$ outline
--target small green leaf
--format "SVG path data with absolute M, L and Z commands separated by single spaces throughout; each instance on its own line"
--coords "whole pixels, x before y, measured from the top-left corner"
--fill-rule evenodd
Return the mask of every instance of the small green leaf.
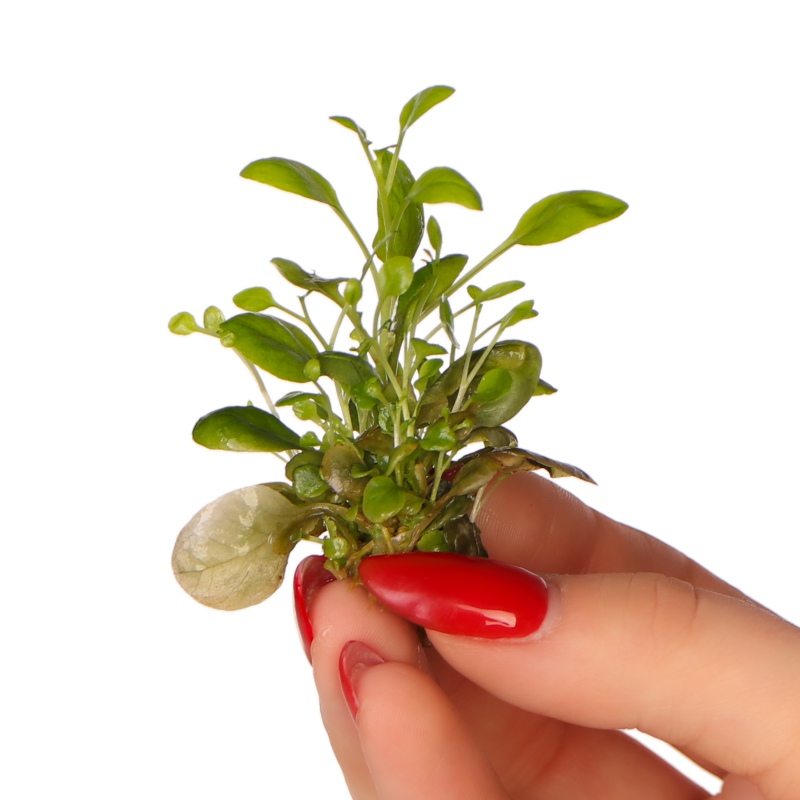
M 478 286 L 474 285 L 469 285 L 467 288 L 467 292 L 471 299 L 477 303 L 481 301 L 481 298 L 484 292 Z
M 443 347 L 437 344 L 429 342 L 427 340 L 416 338 L 412 338 L 411 342 L 416 360 L 422 360 L 431 356 L 447 354 L 447 350 Z
M 427 233 L 429 241 L 437 257 L 438 257 L 441 252 L 442 246 L 442 235 L 440 226 L 437 220 L 432 216 L 428 218 L 427 229 Z
M 540 378 L 538 382 L 536 390 L 534 395 L 548 395 L 556 393 L 557 389 L 551 385 Z
M 496 400 L 511 390 L 513 379 L 511 374 L 507 369 L 499 368 L 488 370 L 481 378 L 476 389 L 471 398 L 472 402 L 487 403 Z
M 356 133 L 365 144 L 369 145 L 370 143 L 367 139 L 366 133 L 355 121 L 348 117 L 342 116 L 331 116 L 329 119 Z
M 304 373 L 310 381 L 317 381 L 321 374 L 321 366 L 320 361 L 316 358 L 308 360 L 304 367 Z
M 260 312 L 275 306 L 275 302 L 272 293 L 267 289 L 263 287 L 253 287 L 241 291 L 234 296 L 233 301 L 236 306 L 241 309 L 250 312 Z
M 402 109 L 399 120 L 402 132 L 404 132 L 428 111 L 451 96 L 455 90 L 451 87 L 438 85 L 424 89 L 409 100 Z
M 408 193 L 407 198 L 416 202 L 432 204 L 441 203 L 454 203 L 475 210 L 482 210 L 482 203 L 479 193 L 461 174 L 448 167 L 435 167 L 424 172 L 415 182 Z
M 397 514 L 404 507 L 406 500 L 406 492 L 394 482 L 390 477 L 378 476 L 370 479 L 364 491 L 362 509 L 365 516 L 374 523 L 381 524 Z
M 347 304 L 355 307 L 362 297 L 363 291 L 362 285 L 360 281 L 355 279 L 350 279 L 346 281 L 343 293 L 344 298 Z
M 266 315 L 249 313 L 235 316 L 224 322 L 220 327 L 224 334 L 232 337 L 231 345 L 247 359 L 276 377 L 293 382 L 304 383 L 310 381 L 304 370 L 308 360 L 317 356 L 316 348 L 308 336 L 297 326 L 283 320 Z
M 457 443 L 457 438 L 446 420 L 441 420 L 427 427 L 424 437 L 419 444 L 424 450 L 438 452 L 447 451 L 453 448 Z
M 329 493 L 330 489 L 328 485 L 322 478 L 319 467 L 311 464 L 296 467 L 293 473 L 293 487 L 298 496 L 304 499 L 310 500 L 319 499 Z
M 454 316 L 451 307 L 447 298 L 443 297 L 440 303 L 440 320 L 443 324 L 449 340 L 454 348 L 458 348 L 458 344 L 455 335 L 455 329 Z
M 481 291 L 478 298 L 472 298 L 479 302 L 486 302 L 497 299 L 517 291 L 525 286 L 524 282 L 516 280 L 512 280 L 499 283 L 489 287 L 488 289 Z
M 206 415 L 199 420 L 194 427 L 192 435 L 195 442 L 210 449 L 238 451 L 263 452 L 280 452 L 301 447 L 300 437 L 273 415 L 254 406 L 233 406 L 217 410 Z
M 381 298 L 392 296 L 396 297 L 402 295 L 410 286 L 413 278 L 414 270 L 411 258 L 404 256 L 393 256 L 384 263 L 379 273 L 379 288 Z
M 511 310 L 501 321 L 501 329 L 505 329 L 527 319 L 536 317 L 538 313 L 533 307 L 533 300 L 527 300 L 520 303 Z
M 255 161 L 246 166 L 239 174 L 243 177 L 329 205 L 336 209 L 342 209 L 335 191 L 329 182 L 319 173 L 302 163 L 278 157 L 273 157 Z
M 204 605 L 223 610 L 235 610 L 259 603 L 272 594 L 281 584 L 292 547 L 291 536 L 298 523 L 309 514 L 304 507 L 295 505 L 278 491 L 265 485 L 258 485 L 237 490 L 224 495 L 200 510 L 180 532 L 172 555 L 172 565 L 177 581 L 188 594 Z
M 339 284 L 347 279 L 343 278 L 335 278 L 329 279 L 321 278 L 314 274 L 306 271 L 296 263 L 284 258 L 274 258 L 270 261 L 278 270 L 284 279 L 293 285 L 306 290 L 324 294 L 338 304 L 342 306 L 343 300 L 338 288 Z
M 214 306 L 209 306 L 204 313 L 204 327 L 209 330 L 215 332 L 219 331 L 219 327 L 225 319 L 224 315 L 220 309 Z
M 609 195 L 592 191 L 569 191 L 548 196 L 531 206 L 520 219 L 516 227 L 507 240 L 508 244 L 533 245 L 541 245 L 561 241 L 589 228 L 611 220 L 621 215 L 628 207 L 627 203 Z
M 197 324 L 193 315 L 188 312 L 180 312 L 169 319 L 168 327 L 171 332 L 178 335 L 188 335 L 192 333 L 201 331 L 201 328 Z

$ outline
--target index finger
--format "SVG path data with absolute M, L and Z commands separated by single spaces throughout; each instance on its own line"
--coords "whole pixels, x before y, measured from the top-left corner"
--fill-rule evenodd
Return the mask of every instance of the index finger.
M 680 579 L 695 586 L 742 599 L 748 599 L 744 594 L 683 554 L 650 535 L 604 516 L 552 481 L 531 473 L 517 473 L 489 488 L 476 520 L 481 532 L 482 541 L 491 558 L 515 564 L 535 572 L 559 574 L 651 572 Z

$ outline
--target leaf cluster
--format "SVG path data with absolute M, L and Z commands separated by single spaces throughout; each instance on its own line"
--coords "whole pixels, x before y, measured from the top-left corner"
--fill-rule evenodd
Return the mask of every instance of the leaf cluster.
M 300 291 L 295 308 L 282 305 L 264 285 L 238 291 L 232 302 L 241 311 L 228 318 L 215 305 L 206 309 L 201 325 L 188 311 L 174 315 L 168 326 L 175 334 L 203 333 L 237 354 L 257 382 L 265 407 L 235 405 L 209 412 L 194 425 L 193 440 L 210 449 L 274 453 L 284 461 L 284 481 L 251 487 L 224 495 L 199 512 L 180 533 L 172 562 L 180 584 L 199 601 L 217 608 L 239 608 L 261 601 L 279 586 L 291 548 L 301 539 L 319 543 L 336 577 L 356 577 L 359 562 L 368 555 L 419 550 L 484 554 L 474 519 L 475 504 L 490 481 L 519 470 L 544 469 L 553 477 L 591 478 L 577 468 L 519 449 L 515 435 L 504 426 L 534 397 L 556 391 L 540 377 L 542 358 L 536 346 L 510 335 L 510 329 L 536 316 L 532 300 L 526 298 L 486 323 L 486 307 L 525 288 L 521 279 L 479 286 L 474 280 L 509 248 L 555 243 L 621 215 L 627 207 L 623 201 L 601 192 L 582 190 L 550 195 L 528 207 L 505 240 L 471 267 L 467 255 L 444 252 L 442 229 L 427 207 L 448 202 L 476 212 L 482 209 L 481 195 L 461 173 L 448 166 L 433 166 L 416 177 L 400 156 L 406 134 L 425 114 L 453 94 L 451 87 L 433 86 L 415 95 L 401 110 L 396 144 L 376 150 L 362 127 L 346 116 L 330 118 L 356 135 L 375 181 L 377 218 L 374 235 L 365 239 L 352 223 L 331 184 L 319 172 L 298 161 L 275 157 L 256 160 L 241 170 L 244 178 L 327 205 L 350 232 L 359 252 L 351 277 L 323 277 L 284 257 L 271 260 L 282 281 Z M 332 331 L 319 331 L 307 305 L 311 298 L 332 304 L 337 319 Z M 264 377 L 297 384 L 297 388 L 273 401 Z M 289 410 L 297 421 L 286 424 Z

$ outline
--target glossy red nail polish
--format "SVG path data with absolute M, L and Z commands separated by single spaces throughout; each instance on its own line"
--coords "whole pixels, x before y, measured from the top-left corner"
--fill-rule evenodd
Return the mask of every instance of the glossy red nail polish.
M 455 554 L 415 552 L 397 555 L 373 556 L 362 560 L 358 573 L 371 593 L 385 606 L 399 615 L 425 628 L 450 634 L 490 639 L 527 637 L 540 628 L 546 614 L 548 603 L 547 586 L 540 577 L 519 567 L 487 559 Z
M 349 641 L 341 651 L 339 662 L 340 680 L 344 697 L 350 711 L 355 721 L 359 709 L 358 692 L 358 683 L 363 672 L 370 667 L 385 663 L 384 659 L 374 650 L 362 642 L 356 641 Z
M 294 578 L 294 592 L 295 608 L 297 623 L 306 656 L 311 663 L 310 647 L 313 640 L 313 631 L 309 614 L 310 601 L 315 592 L 320 588 L 335 578 L 324 566 L 326 560 L 324 556 L 309 556 L 298 565 Z

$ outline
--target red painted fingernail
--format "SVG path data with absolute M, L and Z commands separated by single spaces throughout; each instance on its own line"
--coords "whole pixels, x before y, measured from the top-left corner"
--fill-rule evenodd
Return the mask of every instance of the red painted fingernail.
M 349 641 L 341 651 L 339 663 L 340 680 L 344 697 L 354 720 L 355 720 L 359 709 L 358 692 L 358 683 L 365 670 L 374 666 L 385 663 L 385 661 L 376 651 L 359 641 Z
M 294 595 L 297 624 L 307 658 L 311 663 L 311 654 L 310 650 L 313 639 L 313 630 L 310 619 L 309 610 L 311 598 L 317 590 L 334 579 L 334 575 L 323 567 L 327 558 L 323 556 L 309 556 L 298 565 L 294 578 Z
M 367 557 L 360 563 L 359 575 L 369 590 L 384 606 L 405 618 L 426 628 L 445 633 L 490 639 L 527 637 L 540 628 L 546 614 L 548 603 L 547 586 L 540 577 L 519 567 L 482 558 L 454 554 L 413 552 L 405 554 Z

